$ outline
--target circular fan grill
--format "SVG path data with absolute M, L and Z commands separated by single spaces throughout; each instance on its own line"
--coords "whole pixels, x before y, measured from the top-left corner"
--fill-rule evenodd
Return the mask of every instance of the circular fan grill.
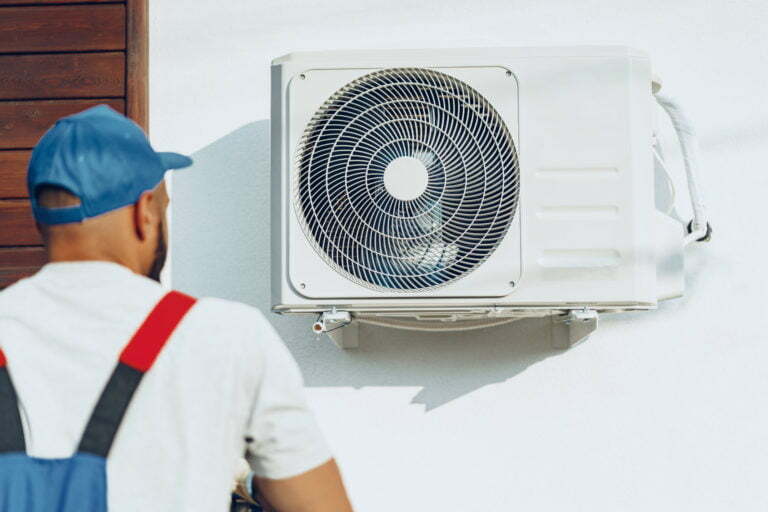
M 386 291 L 420 291 L 441 286 L 467 275 L 491 255 L 503 239 L 514 217 L 518 196 L 519 173 L 515 146 L 507 127 L 490 103 L 466 83 L 438 71 L 414 68 L 395 68 L 369 73 L 338 90 L 318 110 L 306 128 L 298 149 L 293 198 L 303 229 L 322 258 L 337 271 L 363 286 Z

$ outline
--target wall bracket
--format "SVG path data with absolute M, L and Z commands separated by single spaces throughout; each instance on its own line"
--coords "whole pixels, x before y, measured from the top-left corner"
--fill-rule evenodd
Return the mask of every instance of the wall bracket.
M 558 315 L 550 317 L 551 335 L 552 347 L 559 349 L 568 349 L 584 340 L 593 332 L 598 328 L 598 312 L 587 308 L 579 310 L 573 310 L 564 315 Z
M 359 345 L 359 322 L 355 321 L 353 321 L 340 328 L 335 328 L 328 332 L 327 333 L 336 346 L 342 349 L 348 349 L 357 348 Z

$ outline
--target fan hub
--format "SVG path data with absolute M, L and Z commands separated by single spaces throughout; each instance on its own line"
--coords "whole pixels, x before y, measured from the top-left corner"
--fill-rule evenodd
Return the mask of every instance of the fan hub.
M 428 172 L 426 167 L 422 161 L 416 158 L 407 156 L 403 156 L 392 160 L 387 166 L 384 172 L 384 186 L 388 193 L 397 199 L 404 201 L 408 201 L 418 198 L 426 190 L 428 182 Z

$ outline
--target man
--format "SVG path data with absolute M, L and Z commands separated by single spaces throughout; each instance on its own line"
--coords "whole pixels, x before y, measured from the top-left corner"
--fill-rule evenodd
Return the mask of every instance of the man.
M 228 507 L 233 480 L 244 455 L 252 467 L 239 486 L 261 496 L 266 508 L 286 512 L 351 512 L 337 467 L 304 400 L 300 372 L 278 335 L 259 311 L 245 305 L 217 299 L 196 299 L 174 292 L 167 294 L 157 282 L 166 257 L 168 197 L 163 179 L 166 170 L 188 167 L 193 161 L 179 154 L 154 152 L 140 128 L 105 105 L 59 120 L 37 144 L 29 164 L 28 184 L 33 210 L 51 261 L 36 274 L 0 292 L 0 367 L 7 370 L 5 391 L 0 387 L 0 399 L 13 406 L 0 419 L 0 449 L 4 442 L 8 453 L 0 453 L 0 510 L 11 511 L 45 501 L 86 500 L 97 502 L 102 491 L 111 512 L 224 511 Z M 58 464 L 30 458 L 66 459 L 67 470 L 40 485 L 39 464 Z M 106 491 L 94 490 L 100 469 L 82 467 L 106 461 Z M 56 505 L 55 510 L 86 510 L 85 505 Z M 39 485 L 49 486 L 37 496 L 27 496 Z

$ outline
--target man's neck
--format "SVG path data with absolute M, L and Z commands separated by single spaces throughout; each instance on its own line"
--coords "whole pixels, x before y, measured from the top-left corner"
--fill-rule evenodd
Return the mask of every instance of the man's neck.
M 49 262 L 66 262 L 89 261 L 96 261 L 116 263 L 125 267 L 138 274 L 143 274 L 140 265 L 136 262 L 124 256 L 112 254 L 105 251 L 89 251 L 82 248 L 62 247 L 55 245 L 46 247 Z

